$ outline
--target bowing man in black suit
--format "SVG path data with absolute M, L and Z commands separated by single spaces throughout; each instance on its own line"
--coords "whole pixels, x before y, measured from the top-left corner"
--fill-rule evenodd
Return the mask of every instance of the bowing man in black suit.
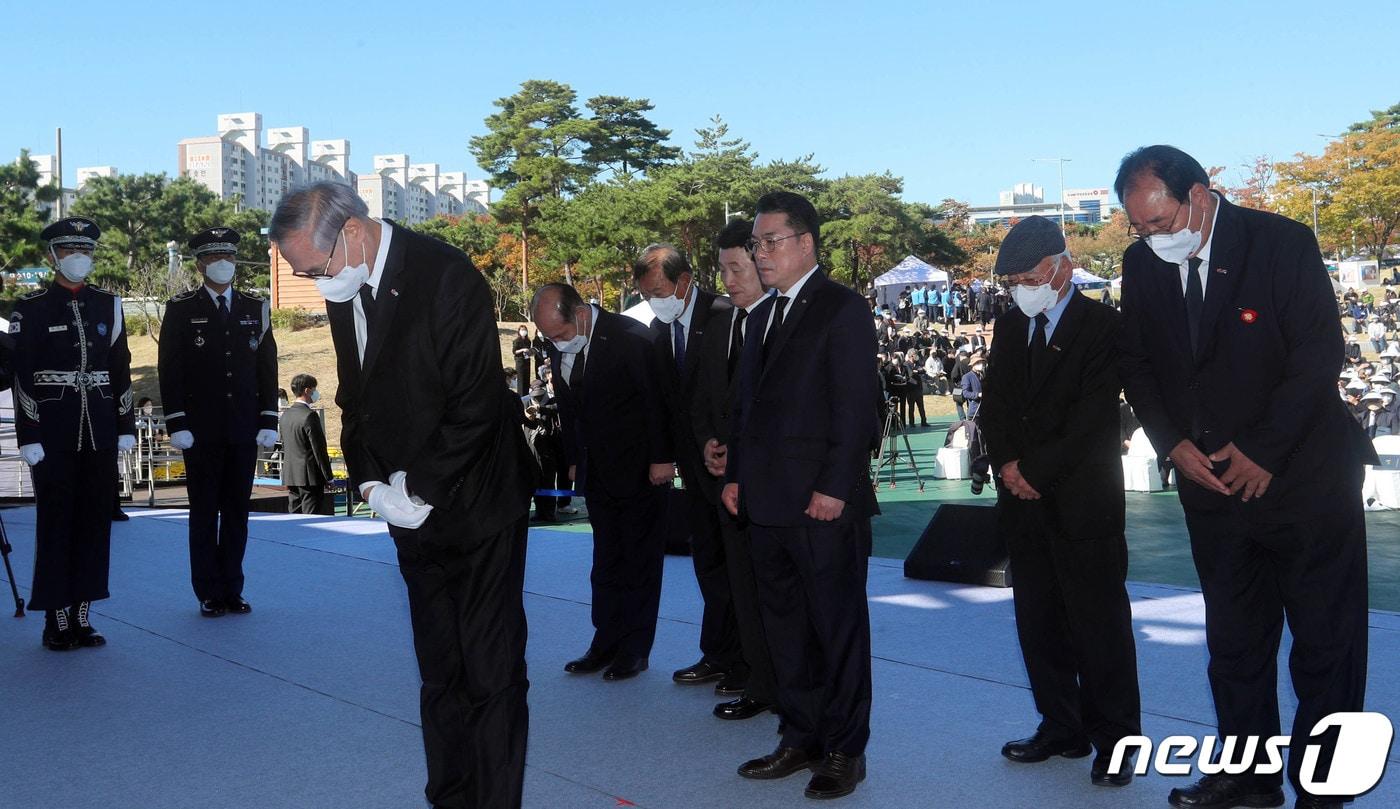
M 997 530 L 1008 547 L 1015 576 L 1014 599 L 1018 634 L 1035 704 L 1043 719 L 1032 737 L 1004 745 L 1002 755 L 1015 762 L 1039 762 L 1056 755 L 1080 758 L 1097 749 L 1091 770 L 1092 784 L 1121 787 L 1131 781 L 1131 769 L 1117 774 L 1107 772 L 1118 740 L 1140 734 L 1140 701 L 1130 606 L 1125 584 L 1128 557 L 1124 531 L 1124 492 L 1119 435 L 1117 354 L 1118 312 L 1078 293 L 1071 282 L 1072 265 L 1059 225 L 1036 215 L 1017 223 L 1003 242 L 994 269 L 1009 285 L 1017 307 L 996 320 L 978 419 L 998 481 Z
M 1299 779 L 1303 745 L 1320 745 L 1318 777 L 1328 769 L 1337 732 L 1310 739 L 1315 722 L 1336 711 L 1362 711 L 1367 663 L 1367 588 L 1365 523 L 1359 491 L 1365 462 L 1374 462 L 1374 453 L 1335 392 L 1335 376 L 1344 359 L 1338 310 L 1315 238 L 1306 226 L 1280 216 L 1234 206 L 1209 189 L 1209 177 L 1196 160 L 1171 146 L 1151 146 L 1129 153 L 1120 166 L 1114 187 L 1139 238 L 1123 256 L 1121 368 L 1126 394 L 1153 445 L 1174 461 L 1194 558 L 1205 600 L 1209 674 L 1221 736 L 1268 737 L 1280 734 L 1276 658 L 1285 619 L 1293 636 L 1290 670 L 1298 700 L 1288 772 L 1304 806 L 1341 806 L 1307 794 Z M 1282 803 L 1281 775 L 1250 773 L 1208 776 L 1193 786 L 1172 791 L 1170 801 L 1178 807 L 1275 806 Z
M 343 411 L 342 443 L 351 481 L 389 524 L 407 593 L 422 684 L 421 708 L 428 777 L 426 796 L 434 807 L 519 807 L 528 727 L 525 660 L 526 626 L 522 597 L 529 499 L 535 476 L 521 427 L 522 412 L 517 398 L 505 387 L 491 293 L 484 279 L 461 250 L 382 220 L 369 219 L 364 201 L 348 186 L 325 181 L 284 196 L 271 220 L 270 237 L 297 274 L 314 278 L 327 303 L 339 379 L 336 401 Z
M 718 679 L 717 693 L 741 695 L 747 675 L 739 644 L 717 511 L 701 490 L 708 477 L 699 445 L 694 442 L 691 414 L 696 391 L 700 349 L 708 325 L 730 310 L 729 300 L 695 287 L 689 262 L 672 244 L 652 244 L 643 250 L 634 264 L 633 273 L 638 290 L 656 316 L 651 324 L 656 354 L 654 366 L 661 373 L 657 384 L 663 395 L 677 464 L 684 484 L 691 531 L 690 541 L 693 565 L 704 604 L 699 641 L 702 657 L 697 663 L 673 673 L 675 683 L 698 684 Z
M 731 220 L 716 240 L 722 282 L 733 306 L 712 318 L 701 347 L 692 408 L 692 441 L 703 453 L 706 472 L 697 488 L 719 520 L 732 604 L 747 677 L 742 697 L 714 706 L 713 713 L 721 719 L 742 721 L 770 710 L 778 703 L 772 661 L 761 617 L 747 525 L 734 518 L 720 503 L 720 489 L 726 466 L 732 408 L 749 315 L 763 302 L 764 288 L 746 245 L 752 233 L 752 223 L 741 218 Z
M 775 192 L 760 198 L 750 246 L 764 284 L 778 291 L 754 311 L 747 329 L 722 498 L 731 514 L 748 520 L 762 615 L 775 669 L 779 710 L 787 725 L 779 747 L 772 754 L 743 763 L 738 772 L 748 778 L 780 778 L 815 766 L 806 794 L 816 799 L 849 795 L 864 776 L 871 704 L 870 639 L 866 576 L 873 494 L 868 475 L 869 451 L 879 436 L 876 340 L 867 304 L 857 293 L 827 278 L 817 264 L 820 222 L 811 203 L 795 193 Z
M 664 555 L 662 525 L 665 489 L 674 478 L 674 455 L 665 409 L 656 381 L 659 377 L 650 329 L 631 318 L 609 313 L 585 302 L 572 286 L 549 283 L 536 291 L 529 310 L 538 330 L 551 341 L 550 366 L 559 369 L 554 381 L 571 478 L 585 497 L 593 533 L 592 616 L 595 633 L 586 654 L 564 666 L 569 673 L 592 673 L 604 668 L 604 680 L 628 680 L 646 669 L 656 630 Z

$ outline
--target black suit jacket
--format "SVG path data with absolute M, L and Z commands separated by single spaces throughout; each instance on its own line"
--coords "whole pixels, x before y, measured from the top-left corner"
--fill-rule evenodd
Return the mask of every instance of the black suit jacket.
M 788 528 L 810 520 L 803 514 L 814 491 L 845 501 L 844 518 L 861 519 L 874 513 L 874 499 L 869 480 L 869 451 L 880 437 L 878 377 L 875 366 L 876 338 L 866 302 L 857 293 L 831 280 L 819 268 L 808 280 L 789 307 L 766 364 L 762 360 L 763 327 L 768 321 L 775 298 L 766 299 L 750 316 L 733 416 L 734 438 L 730 444 L 725 480 L 738 483 L 744 507 L 753 523 Z
M 406 470 L 409 491 L 435 508 L 417 534 L 425 544 L 468 546 L 497 533 L 527 513 L 536 473 L 521 428 L 523 413 L 517 397 L 506 388 L 491 291 L 466 254 L 439 241 L 395 225 L 375 304 L 375 324 L 369 331 L 363 367 L 357 352 L 352 302 L 327 304 L 340 381 L 335 401 L 343 410 L 342 446 L 353 485 L 372 480 L 387 482 L 393 471 Z
M 592 491 L 617 500 L 634 497 L 649 485 L 648 466 L 654 463 L 670 463 L 675 460 L 665 408 L 658 381 L 663 369 L 656 367 L 657 357 L 650 328 L 631 318 L 597 309 L 581 384 L 576 391 L 566 381 L 561 354 L 551 345 L 549 352 L 552 368 L 559 369 L 553 378 L 564 433 L 566 457 L 570 466 L 577 466 L 575 485 L 587 496 Z
M 1122 297 L 1121 371 L 1127 397 L 1159 455 L 1166 456 L 1181 440 L 1190 440 L 1208 455 L 1230 443 L 1275 476 L 1264 496 L 1238 506 L 1246 517 L 1260 522 L 1289 522 L 1325 514 L 1335 506 L 1328 494 L 1337 486 L 1360 477 L 1360 466 L 1375 455 L 1336 393 L 1336 375 L 1343 362 L 1343 343 L 1335 299 L 1315 238 L 1307 226 L 1274 214 L 1236 207 L 1220 198 L 1212 242 L 1197 356 L 1193 357 L 1178 266 L 1159 260 L 1146 243 L 1135 243 L 1125 252 Z M 1234 500 L 1180 479 L 1180 497 L 1185 507 L 1207 511 L 1228 509 Z
M 323 427 L 319 415 L 303 402 L 295 401 L 283 412 L 279 424 L 279 432 L 282 445 L 282 484 L 289 486 L 321 486 L 332 479 L 332 469 L 327 450 Z
M 674 359 L 672 326 L 653 319 L 650 327 L 654 338 L 655 363 L 661 370 L 660 385 L 665 401 L 675 459 L 687 488 L 701 488 L 709 482 L 700 448 L 694 445 L 692 411 L 694 406 L 708 327 L 726 315 L 732 307 L 728 299 L 697 288 L 692 304 L 694 308 L 686 344 L 684 369 L 678 369 Z
M 994 471 L 1014 459 L 1026 481 L 1043 496 L 1039 501 L 1020 501 L 1004 487 L 998 487 L 999 524 L 1006 530 L 1033 521 L 1063 539 L 1093 539 L 1121 535 L 1124 530 L 1124 491 L 1120 449 L 1119 380 L 1117 371 L 1118 311 L 1090 300 L 1076 291 L 1071 296 L 1047 346 L 1045 359 L 1034 375 L 1030 374 L 1028 336 L 1031 322 L 1018 308 L 997 319 L 977 418 Z
M 694 396 L 691 405 L 691 431 L 689 439 L 701 454 L 701 491 L 708 500 L 718 505 L 722 481 L 708 473 L 703 466 L 703 446 L 712 438 L 727 446 L 731 440 L 731 419 L 739 375 L 737 371 L 732 380 L 728 375 L 729 348 L 736 309 L 732 306 L 710 318 L 704 341 L 700 346 Z

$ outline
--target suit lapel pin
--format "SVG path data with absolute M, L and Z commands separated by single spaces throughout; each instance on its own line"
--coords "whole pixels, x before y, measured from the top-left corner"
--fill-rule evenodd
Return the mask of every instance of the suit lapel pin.
M 1228 270 L 1222 267 L 1215 267 L 1214 272 L 1218 273 L 1223 275 L 1228 273 Z
M 398 290 L 394 288 L 389 289 L 391 295 L 397 297 L 399 294 Z
M 1256 322 L 1258 318 L 1258 314 L 1255 310 L 1247 308 L 1243 308 L 1239 310 L 1240 312 L 1240 320 L 1246 324 L 1252 324 Z
M 1057 345 L 1053 344 L 1050 345 L 1051 350 L 1056 351 L 1054 352 L 1059 352 L 1061 351 L 1061 347 Z

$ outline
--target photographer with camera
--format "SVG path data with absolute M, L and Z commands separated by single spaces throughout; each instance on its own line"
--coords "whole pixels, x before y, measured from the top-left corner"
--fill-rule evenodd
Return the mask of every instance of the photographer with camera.
M 1117 355 L 1118 312 L 1078 294 L 1071 283 L 1072 264 L 1058 225 L 1035 215 L 1015 225 L 1002 244 L 994 271 L 1005 278 L 1017 308 L 997 319 L 978 419 L 997 481 L 997 530 L 1006 543 L 1015 572 L 1014 605 L 1020 643 L 1036 708 L 1043 718 L 1032 737 L 1007 743 L 1001 753 L 1013 762 L 1041 762 L 1053 756 L 1082 757 L 1096 749 L 1090 775 L 1095 786 L 1126 786 L 1132 771 L 1107 772 L 1113 749 L 1120 738 L 1140 734 L 1140 705 L 1130 607 L 1126 590 L 1127 550 L 1124 534 L 1124 496 L 1119 434 Z

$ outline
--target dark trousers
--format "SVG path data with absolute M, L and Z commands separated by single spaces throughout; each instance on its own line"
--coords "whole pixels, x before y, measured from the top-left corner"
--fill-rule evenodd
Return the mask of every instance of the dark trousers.
M 590 580 L 592 588 L 592 619 L 595 630 L 591 648 L 605 654 L 644 659 L 648 657 L 654 641 L 658 613 L 664 555 L 664 487 L 647 486 L 635 496 L 623 499 L 611 498 L 599 491 L 589 490 L 586 496 L 589 521 L 593 529 L 594 552 Z
M 487 809 L 520 807 L 528 736 L 527 681 L 525 655 L 527 628 L 522 596 L 526 551 L 527 519 L 524 515 L 511 526 L 463 551 L 420 544 L 417 531 L 390 527 L 408 594 L 415 649 L 422 681 L 420 705 L 428 778 L 425 795 L 435 809 Z
M 742 666 L 744 662 L 736 621 L 725 546 L 714 504 L 707 500 L 699 488 L 685 489 L 690 514 L 692 562 L 704 605 L 699 642 L 703 659 L 728 667 Z
M 1130 605 L 1126 589 L 1127 549 L 1124 536 L 1086 540 L 1054 538 L 1033 527 L 1005 532 L 1014 576 L 1014 604 L 1019 640 L 1037 711 L 1042 715 L 1040 731 L 1053 738 L 1088 737 L 1101 753 L 1110 754 L 1120 738 L 1141 733 L 1139 685 Z
M 323 514 L 324 484 L 310 486 L 288 486 L 289 508 L 289 513 L 314 515 Z
M 777 704 L 777 689 L 771 654 L 763 624 L 747 525 L 742 525 L 722 506 L 712 506 L 717 512 L 723 544 L 736 626 L 741 646 L 743 661 L 749 671 L 744 694 L 750 699 L 769 704 Z
M 900 393 L 904 416 L 905 425 L 912 427 L 916 424 L 913 417 L 916 408 L 919 416 L 919 423 L 927 424 L 927 420 L 922 388 L 922 383 L 912 383 L 904 388 Z
M 829 524 L 808 520 L 796 527 L 773 527 L 750 524 L 749 533 L 760 606 L 776 679 L 779 710 L 786 723 L 781 745 L 823 752 L 842 752 L 852 756 L 863 754 L 868 740 L 871 697 L 870 627 L 866 589 L 867 566 L 866 545 L 856 520 L 846 517 Z
M 94 601 L 109 598 L 108 582 L 112 504 L 116 495 L 115 475 L 117 452 L 113 450 L 46 451 L 46 458 L 31 469 L 36 495 L 36 542 L 33 584 L 28 605 L 34 610 L 58 610 L 83 601 Z
M 1293 639 L 1289 665 L 1298 707 L 1292 725 L 1288 775 L 1300 795 L 1299 774 L 1305 745 L 1318 743 L 1322 749 L 1315 778 L 1324 777 L 1331 760 L 1336 731 L 1316 741 L 1308 738 L 1313 726 L 1330 712 L 1363 711 L 1368 655 L 1368 586 L 1364 512 L 1356 494 L 1359 478 L 1327 496 L 1335 505 L 1324 517 L 1282 525 L 1261 525 L 1245 521 L 1235 512 L 1208 513 L 1186 509 L 1186 521 L 1205 602 L 1209 677 L 1221 735 L 1272 737 L 1280 733 L 1280 715 L 1277 697 L 1277 654 L 1285 619 Z M 1281 775 L 1260 776 L 1269 783 L 1280 783 Z
M 250 441 L 245 444 L 198 442 L 184 453 L 190 510 L 189 533 L 192 584 L 197 599 L 230 599 L 241 595 L 244 583 L 242 564 L 247 542 L 247 522 L 258 445 Z

